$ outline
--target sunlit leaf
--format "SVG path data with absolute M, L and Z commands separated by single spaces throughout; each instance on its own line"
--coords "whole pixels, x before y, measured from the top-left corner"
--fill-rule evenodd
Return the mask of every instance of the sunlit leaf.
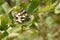
M 56 6 L 55 11 L 55 13 L 58 14 L 60 13 L 60 3 Z
M 8 2 L 7 4 L 6 2 L 2 4 L 2 7 L 6 14 L 9 10 L 9 7 Z

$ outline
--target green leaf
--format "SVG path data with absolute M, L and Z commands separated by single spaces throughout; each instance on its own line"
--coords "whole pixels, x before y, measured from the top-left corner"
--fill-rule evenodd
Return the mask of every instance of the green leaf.
M 37 12 L 39 13 L 44 12 L 50 11 L 51 9 L 55 8 L 56 4 L 57 6 L 58 1 L 54 2 L 56 3 L 51 4 L 51 3 L 45 7 L 44 8 L 40 7 L 39 8 Z
M 56 6 L 55 11 L 55 13 L 58 14 L 60 13 L 60 3 Z
M 48 40 L 54 40 L 54 36 L 50 31 L 47 35 Z
M 7 13 L 8 14 L 12 11 L 20 11 L 20 7 L 21 6 L 17 5 L 11 8 L 10 9 Z
M 36 11 L 37 8 L 40 3 L 41 0 L 32 0 L 30 4 L 28 5 L 27 12 L 30 13 L 34 13 L 32 12 Z
M 0 0 L 0 5 L 2 5 L 4 1 L 5 0 Z
M 4 12 L 4 11 L 0 5 L 0 14 L 3 14 Z
M 0 15 L 0 30 L 6 30 L 7 28 L 8 20 L 6 16 Z
M 27 9 L 28 4 L 26 3 L 22 3 L 19 5 L 25 9 Z
M 11 1 L 15 4 L 13 5 L 19 5 L 20 4 L 20 0 L 13 0 Z
M 8 21 L 7 17 L 3 16 L 1 16 L 1 23 L 2 25 L 6 25 L 8 22 Z
M 20 4 L 20 0 L 16 0 L 16 5 L 19 5 Z
M 52 28 L 53 26 L 53 21 L 51 17 L 47 17 L 46 20 L 46 21 L 48 28 Z
M 52 4 L 53 3 L 58 0 L 52 0 Z
M 48 5 L 52 3 L 51 0 L 44 0 L 45 2 L 44 1 L 45 5 Z
M 8 34 L 9 33 L 5 31 L 3 34 L 3 37 L 6 37 Z
M 6 14 L 8 12 L 10 8 L 9 7 L 8 3 L 6 2 L 2 4 L 2 7 Z

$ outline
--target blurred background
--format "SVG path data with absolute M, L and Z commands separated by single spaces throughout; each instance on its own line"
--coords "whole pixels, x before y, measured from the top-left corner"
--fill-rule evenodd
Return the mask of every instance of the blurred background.
M 0 40 L 60 40 L 60 0 L 0 0 Z M 30 17 L 29 21 L 26 22 L 21 24 L 22 23 L 18 23 L 13 20 L 14 18 L 12 15 L 12 11 L 19 13 L 21 12 L 19 12 L 21 9 L 22 8 L 27 11 L 28 16 Z

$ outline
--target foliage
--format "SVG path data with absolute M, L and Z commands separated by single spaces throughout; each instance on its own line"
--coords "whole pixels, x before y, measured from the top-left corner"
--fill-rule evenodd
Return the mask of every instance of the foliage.
M 9 0 L 11 1 L 7 0 L 1 0 L 0 3 L 0 40 L 59 40 L 60 38 L 60 4 L 59 0 Z M 15 23 L 15 20 L 14 22 L 13 17 L 11 13 L 13 11 L 17 11 L 18 12 L 22 9 L 20 8 L 24 8 L 27 12 L 30 18 L 31 19 L 27 22 L 21 24 L 19 23 Z

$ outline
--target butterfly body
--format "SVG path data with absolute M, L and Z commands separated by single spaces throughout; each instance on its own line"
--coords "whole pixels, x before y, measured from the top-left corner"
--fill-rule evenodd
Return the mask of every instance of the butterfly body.
M 21 8 L 20 12 L 12 12 L 12 16 L 14 17 L 14 21 L 18 22 L 19 23 L 23 23 L 27 21 L 29 21 L 30 18 L 29 17 L 26 11 L 22 9 Z

